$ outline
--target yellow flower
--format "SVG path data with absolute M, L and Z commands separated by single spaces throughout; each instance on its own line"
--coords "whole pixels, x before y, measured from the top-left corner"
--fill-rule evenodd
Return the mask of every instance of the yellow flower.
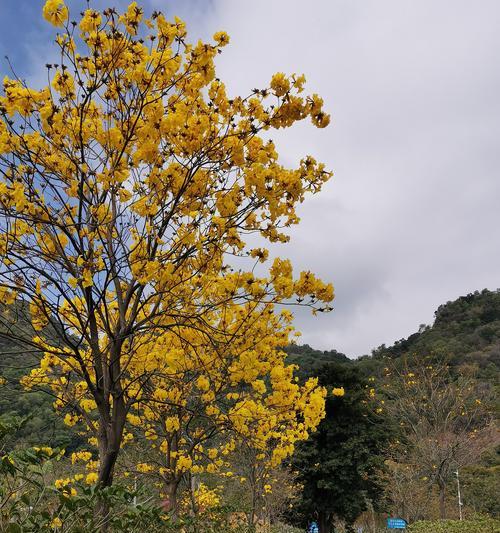
M 96 472 L 92 472 L 86 475 L 85 482 L 86 484 L 91 485 L 96 483 L 98 479 L 98 475 Z
M 180 456 L 177 461 L 177 470 L 181 472 L 185 471 L 190 469 L 192 465 L 192 461 L 190 457 L 186 456 Z
M 173 416 L 174 417 L 168 417 L 165 422 L 165 427 L 168 433 L 172 432 L 177 431 L 180 427 L 179 419 L 177 417 Z
M 279 97 L 285 95 L 290 89 L 290 82 L 286 77 L 284 73 L 275 73 L 272 78 L 270 85 L 275 95 Z
M 201 375 L 202 376 L 199 376 L 196 383 L 198 388 L 203 391 L 207 391 L 210 389 L 210 385 L 209 381 L 205 376 Z
M 75 462 L 80 461 L 89 462 L 92 457 L 92 453 L 87 451 L 81 451 L 77 452 L 73 452 L 71 456 L 71 460 L 72 464 L 75 464 Z
M 57 27 L 63 27 L 68 18 L 68 9 L 65 5 L 63 0 L 47 0 L 43 8 L 43 16 L 46 20 L 52 24 Z
M 34 447 L 34 450 L 38 452 L 39 450 L 49 456 L 51 456 L 54 454 L 54 450 L 50 447 Z
M 87 9 L 84 13 L 84 15 L 81 20 L 79 25 L 82 32 L 87 32 L 96 31 L 101 24 L 102 20 L 100 13 L 91 9 Z
M 54 484 L 57 489 L 61 489 L 70 484 L 71 483 L 71 479 L 70 478 L 67 478 L 63 479 L 57 479 L 54 483 Z
M 141 21 L 143 14 L 142 8 L 138 7 L 137 2 L 133 1 L 128 7 L 126 12 L 120 17 L 120 21 L 124 24 L 128 32 L 132 35 L 136 35 L 139 22 Z
M 218 453 L 218 450 L 214 448 L 213 448 L 208 451 L 208 457 L 213 460 L 217 457 Z
M 332 393 L 334 396 L 341 397 L 345 395 L 345 392 L 344 387 L 335 387 L 334 389 L 333 387 Z
M 70 427 L 73 427 L 78 421 L 78 416 L 68 413 L 65 416 L 64 420 L 64 424 Z
M 215 33 L 213 37 L 219 46 L 226 46 L 229 42 L 229 36 L 226 32 L 222 31 L 220 31 Z
M 83 278 L 82 286 L 85 288 L 91 287 L 93 284 L 92 272 L 89 269 L 85 268 L 83 270 L 82 280 Z
M 217 489 L 210 489 L 201 483 L 198 489 L 195 491 L 194 496 L 198 504 L 205 509 L 215 507 L 220 504 L 220 499 L 217 493 Z
M 150 465 L 146 463 L 138 463 L 136 467 L 137 471 L 141 472 L 142 473 L 147 473 L 153 471 L 153 467 Z
M 56 517 L 51 521 L 50 526 L 53 530 L 62 526 L 62 522 L 60 518 L 58 517 Z

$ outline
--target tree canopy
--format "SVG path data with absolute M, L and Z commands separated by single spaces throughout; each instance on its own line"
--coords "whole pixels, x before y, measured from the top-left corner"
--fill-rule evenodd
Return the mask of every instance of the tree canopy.
M 215 452 L 204 453 L 204 441 L 216 433 L 224 435 L 230 448 L 236 438 L 251 439 L 257 448 L 273 445 L 272 462 L 277 463 L 292 453 L 296 441 L 306 438 L 323 416 L 325 392 L 313 378 L 300 387 L 280 348 L 289 343 L 292 313 L 275 309 L 276 304 L 291 302 L 321 311 L 329 310 L 334 288 L 307 271 L 293 277 L 291 261 L 277 257 L 260 277 L 254 273 L 256 263 L 268 264 L 267 248 L 249 246 L 245 239 L 287 242 L 286 228 L 299 221 L 294 208 L 309 194 L 317 193 L 332 174 L 311 156 L 305 156 L 296 169 L 282 166 L 273 141 L 263 139 L 262 133 L 289 127 L 308 116 L 317 128 L 329 124 L 319 95 L 303 96 L 305 77 L 275 73 L 268 85 L 245 96 L 228 97 L 223 82 L 216 77 L 214 59 L 230 41 L 226 32 L 216 32 L 213 43 L 188 43 L 185 24 L 179 18 L 169 21 L 158 11 L 146 20 L 142 8 L 132 1 L 126 11 L 85 9 L 79 21 L 73 21 L 63 0 L 48 0 L 43 7 L 43 17 L 60 30 L 56 39 L 60 62 L 46 65 L 51 84 L 41 88 L 29 88 L 22 80 L 5 78 L 0 103 L 0 297 L 10 307 L 2 316 L 1 335 L 38 355 L 38 364 L 21 380 L 24 388 L 49 390 L 66 424 L 89 434 L 89 444 L 98 448 L 94 479 L 102 485 L 111 484 L 119 450 L 139 432 L 168 458 L 161 471 L 171 487 L 186 470 L 215 459 Z
M 368 502 L 378 500 L 383 489 L 379 473 L 383 466 L 385 448 L 391 438 L 390 424 L 371 402 L 366 380 L 362 376 L 357 368 L 351 365 L 332 363 L 323 366 L 318 372 L 319 382 L 330 391 L 326 403 L 326 416 L 308 441 L 301 443 L 292 461 L 292 468 L 298 472 L 298 479 L 303 487 L 301 498 L 293 514 L 298 517 L 305 526 L 313 518 L 318 520 L 321 532 L 330 532 L 334 519 L 344 520 L 349 527 L 367 507 Z

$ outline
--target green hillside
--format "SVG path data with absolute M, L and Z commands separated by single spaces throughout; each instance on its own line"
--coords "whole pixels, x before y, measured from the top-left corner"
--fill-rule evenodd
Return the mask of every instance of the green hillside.
M 24 347 L 17 344 L 3 335 L 9 324 L 14 323 L 17 331 L 29 331 L 29 325 L 22 308 L 0 306 L 0 375 L 5 381 L 0 387 L 0 418 L 6 418 L 19 417 L 27 420 L 16 433 L 15 440 L 16 445 L 22 442 L 32 445 L 44 443 L 49 443 L 54 446 L 64 447 L 70 450 L 78 447 L 81 440 L 75 433 L 64 425 L 60 417 L 55 414 L 52 405 L 52 397 L 45 391 L 23 391 L 18 379 L 37 364 L 37 358 L 36 354 Z
M 491 291 L 485 289 L 461 297 L 456 300 L 442 305 L 436 310 L 433 326 L 422 325 L 417 332 L 389 347 L 383 345 L 372 351 L 372 356 L 377 359 L 385 357 L 397 358 L 404 354 L 431 355 L 449 357 L 453 364 L 474 364 L 484 373 L 497 371 L 500 366 L 500 290 Z
M 287 362 L 299 366 L 299 373 L 303 375 L 315 375 L 320 368 L 326 364 L 331 363 L 342 363 L 349 364 L 354 362 L 344 354 L 335 350 L 324 351 L 313 349 L 307 344 L 304 345 L 291 345 L 285 348 L 288 355 Z
M 367 374 L 378 374 L 386 358 L 396 359 L 405 355 L 434 357 L 447 360 L 454 366 L 470 365 L 477 369 L 478 377 L 496 381 L 500 367 L 500 290 L 492 291 L 485 289 L 467 295 L 441 305 L 435 312 L 435 319 L 433 325 L 421 325 L 416 333 L 395 342 L 392 346 L 382 345 L 372 351 L 371 355 L 363 356 L 354 361 L 344 354 L 333 349 L 328 351 L 317 350 L 307 345 L 293 345 L 286 348 L 289 362 L 300 365 L 302 372 L 310 374 L 326 363 L 334 362 L 358 365 Z

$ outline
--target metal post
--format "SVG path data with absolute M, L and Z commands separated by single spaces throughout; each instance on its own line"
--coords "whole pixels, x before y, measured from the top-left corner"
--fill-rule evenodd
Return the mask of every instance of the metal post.
M 459 473 L 458 468 L 455 472 L 455 473 L 457 480 L 458 503 L 459 511 L 459 520 L 461 521 L 463 520 L 462 513 L 462 508 L 463 504 L 461 498 L 460 484 L 459 477 Z

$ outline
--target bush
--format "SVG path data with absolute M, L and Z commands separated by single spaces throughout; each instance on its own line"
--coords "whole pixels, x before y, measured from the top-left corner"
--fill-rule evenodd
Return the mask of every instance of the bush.
M 473 519 L 460 521 L 456 520 L 424 521 L 417 521 L 408 528 L 408 533 L 500 533 L 500 520 L 488 517 L 479 517 Z

